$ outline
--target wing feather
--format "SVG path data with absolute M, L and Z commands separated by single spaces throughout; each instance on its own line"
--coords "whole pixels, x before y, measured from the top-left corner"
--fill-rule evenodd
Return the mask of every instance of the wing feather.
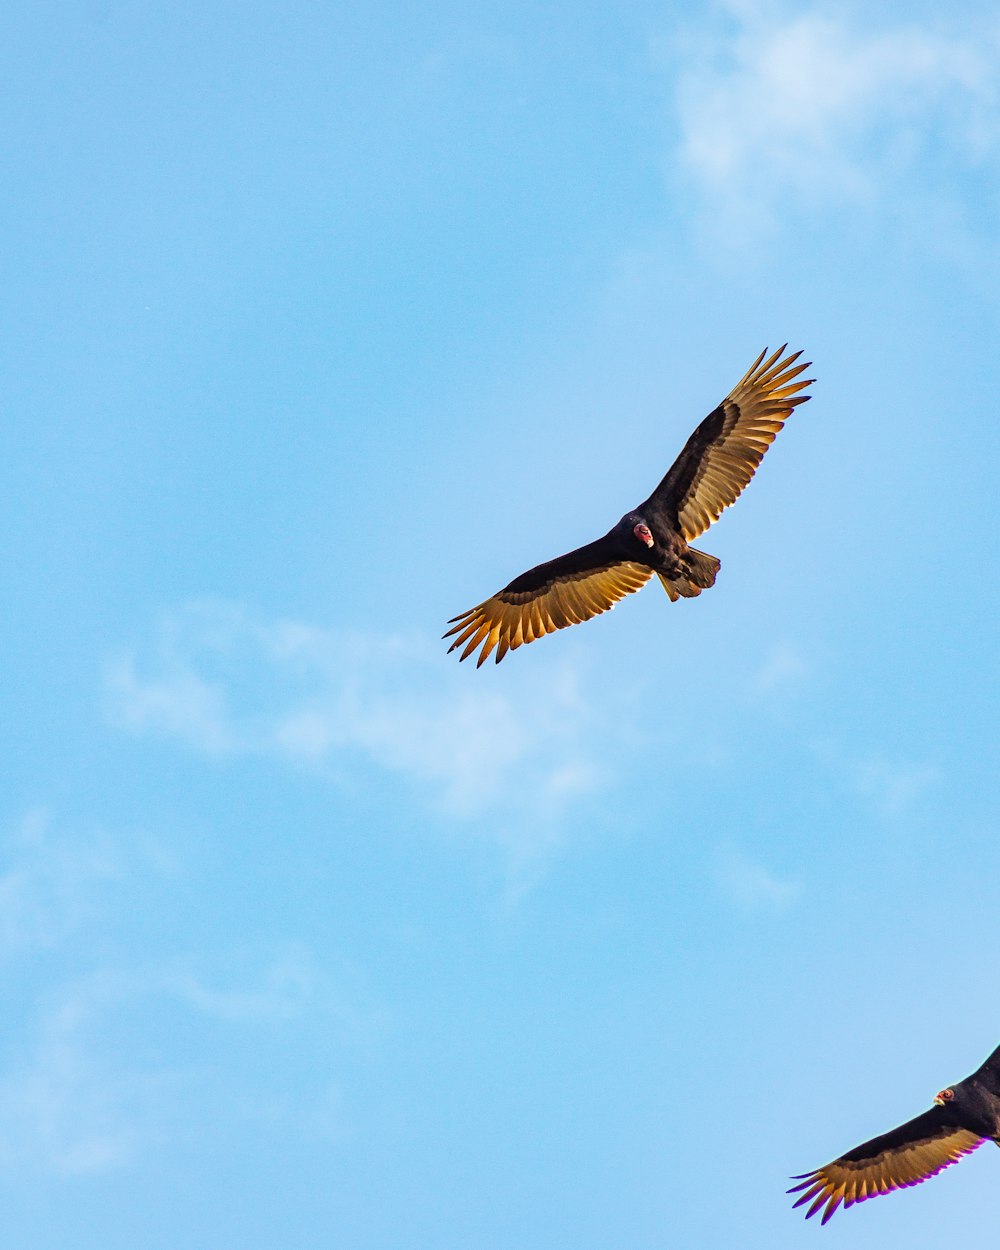
M 802 352 L 785 355 L 787 344 L 766 358 L 766 349 L 721 404 L 694 431 L 676 461 L 651 497 L 651 502 L 666 509 L 675 525 L 689 542 L 705 531 L 738 496 L 750 481 L 763 456 L 794 407 L 810 398 L 801 393 L 813 380 L 798 380 L 809 364 L 795 364 Z
M 969 1130 L 949 1122 L 944 1108 L 935 1107 L 890 1132 L 874 1138 L 821 1168 L 794 1178 L 800 1182 L 787 1192 L 801 1194 L 793 1206 L 809 1205 L 805 1218 L 810 1218 L 825 1206 L 822 1223 L 826 1223 L 842 1203 L 845 1209 L 869 1198 L 921 1183 L 976 1149 L 986 1139 Z
M 642 587 L 652 575 L 652 569 L 634 562 L 610 559 L 607 540 L 600 540 L 522 574 L 501 591 L 448 623 L 453 626 L 443 637 L 454 637 L 448 653 L 462 646 L 461 661 L 478 649 L 477 668 L 496 650 L 496 664 L 510 651 L 563 627 L 585 621 L 613 607 L 620 599 Z

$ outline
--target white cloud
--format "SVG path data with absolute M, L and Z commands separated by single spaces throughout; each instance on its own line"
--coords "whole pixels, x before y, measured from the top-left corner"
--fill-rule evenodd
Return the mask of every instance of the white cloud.
M 6 1167 L 31 1166 L 66 1173 L 106 1171 L 128 1161 L 135 1141 L 134 1127 L 124 1105 L 127 1081 L 103 1066 L 86 1044 L 83 1034 L 109 989 L 107 976 L 90 977 L 66 990 L 42 1018 L 34 1045 L 23 1059 L 0 1075 L 0 1163 Z
M 317 975 L 315 967 L 297 955 L 289 955 L 271 962 L 263 968 L 252 983 L 233 986 L 220 986 L 189 969 L 165 972 L 162 981 L 164 989 L 199 1011 L 219 1019 L 234 1022 L 262 1022 L 293 1019 L 315 1000 Z
M 757 670 L 750 676 L 749 683 L 752 692 L 759 695 L 769 695 L 786 694 L 800 687 L 808 672 L 808 667 L 799 650 L 788 642 L 779 642 L 770 648 Z
M 109 671 L 109 681 L 117 696 L 116 707 L 126 723 L 137 730 L 153 724 L 210 753 L 224 753 L 235 747 L 227 732 L 223 692 L 188 670 L 173 667 L 155 680 L 138 681 L 130 665 L 123 661 Z
M 276 1129 L 286 1133 L 290 1130 L 311 1142 L 332 1143 L 344 1143 L 354 1135 L 355 1129 L 346 1107 L 348 1100 L 342 1087 L 334 1082 L 312 1088 L 303 1093 L 271 1093 L 247 1097 L 241 1101 L 240 1112 L 249 1123 L 263 1126 L 269 1137 L 273 1137 Z
M 102 894 L 109 884 L 121 879 L 124 869 L 121 854 L 104 834 L 71 838 L 53 831 L 51 819 L 42 808 L 29 812 L 5 840 L 0 878 L 0 958 L 8 958 L 28 952 L 53 948 L 99 911 Z
M 820 762 L 840 779 L 847 789 L 867 801 L 878 815 L 886 819 L 897 819 L 911 811 L 916 803 L 940 780 L 940 770 L 933 765 L 892 757 L 881 751 L 875 751 L 863 756 L 856 756 L 843 750 L 839 744 L 828 738 L 812 743 L 813 753 Z
M 234 1038 L 248 1036 L 287 1049 L 318 1031 L 329 1041 L 361 1045 L 383 1026 L 384 1012 L 355 968 L 296 943 L 253 945 L 220 950 L 186 949 L 138 962 L 121 930 L 141 903 L 141 887 L 150 870 L 167 885 L 176 867 L 141 844 L 100 834 L 68 834 L 43 810 L 30 811 L 5 837 L 0 885 L 0 952 L 6 985 L 4 1045 L 0 1075 L 0 1169 L 16 1172 L 101 1173 L 121 1168 L 156 1142 L 181 1140 L 203 1116 L 206 1098 L 215 1100 L 222 1121 L 236 1132 L 272 1094 L 283 1106 L 282 1118 L 292 1132 L 340 1137 L 345 1122 L 329 1072 L 316 1073 L 314 1091 L 308 1081 L 269 1082 L 266 1096 L 258 1082 L 234 1073 L 219 1087 L 217 1059 Z M 184 928 L 177 941 L 187 945 L 192 939 Z
M 552 821 L 565 806 L 603 784 L 604 771 L 587 748 L 585 734 L 594 721 L 574 670 L 565 660 L 543 678 L 514 674 L 499 692 L 431 648 L 401 638 L 372 635 L 363 638 L 292 621 L 261 621 L 234 605 L 194 604 L 168 617 L 151 647 L 110 664 L 106 677 L 111 717 L 129 730 L 174 737 L 209 755 L 257 755 L 336 775 L 361 759 L 386 774 L 402 776 L 425 790 L 432 802 L 454 817 L 470 817 L 500 806 L 512 826 L 517 815 Z
M 383 1016 L 350 969 L 339 965 L 335 970 L 324 965 L 309 948 L 295 944 L 268 951 L 235 953 L 223 960 L 207 961 L 204 956 L 186 957 L 162 968 L 148 971 L 142 978 L 148 992 L 169 997 L 200 1014 L 233 1025 L 271 1025 L 300 1020 L 311 1013 L 334 1018 L 340 1035 L 364 1036 L 379 1025 Z
M 449 32 L 448 36 L 435 50 L 424 57 L 418 67 L 418 81 L 429 87 L 449 78 L 470 75 L 498 74 L 507 77 L 519 68 L 523 59 L 515 42 L 478 33 Z
M 298 1035 L 310 1036 L 310 1021 L 322 1018 L 325 1041 L 362 1042 L 381 1026 L 384 1015 L 347 968 L 327 968 L 309 949 L 298 946 L 209 958 L 201 953 L 141 967 L 101 967 L 49 987 L 42 1011 L 18 1016 L 7 1050 L 11 1057 L 0 1073 L 0 1169 L 92 1174 L 118 1169 L 156 1142 L 184 1139 L 210 1102 L 233 1132 L 271 1105 L 294 1132 L 338 1138 L 347 1131 L 337 1085 L 321 1072 L 314 1081 L 268 1079 L 266 1094 L 260 1084 L 234 1073 L 219 1076 L 218 1063 L 234 1039 L 252 1035 L 292 1053 Z M 179 1049 L 175 1038 L 189 1038 L 187 1049 Z
M 904 761 L 893 761 L 881 756 L 876 756 L 860 762 L 854 767 L 854 784 L 859 793 L 872 801 L 883 816 L 892 818 L 904 815 L 939 779 L 939 769 L 929 765 L 914 764 Z
M 787 878 L 782 878 L 732 845 L 726 845 L 719 848 L 715 856 L 714 875 L 717 883 L 727 897 L 744 909 L 778 911 L 784 910 L 796 900 L 801 890 L 800 882 Z
M 952 163 L 967 172 L 978 167 L 992 179 L 1000 137 L 1000 23 L 991 20 L 977 29 L 941 20 L 933 25 L 879 23 L 867 9 L 856 24 L 831 5 L 785 12 L 775 6 L 743 3 L 721 11 L 712 33 L 678 41 L 669 51 L 678 68 L 676 99 L 680 161 L 726 218 L 762 223 L 790 194 L 807 206 L 881 199 L 898 206 L 916 188 L 903 184 L 922 162 L 929 171 L 923 194 L 935 194 Z

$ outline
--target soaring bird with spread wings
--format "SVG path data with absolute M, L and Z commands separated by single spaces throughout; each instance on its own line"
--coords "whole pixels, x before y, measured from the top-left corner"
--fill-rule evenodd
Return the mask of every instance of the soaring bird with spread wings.
M 604 537 L 521 574 L 496 594 L 449 622 L 453 626 L 443 637 L 455 637 L 449 651 L 464 645 L 461 661 L 480 648 L 477 668 L 495 651 L 498 664 L 505 654 L 552 631 L 587 620 L 613 607 L 618 600 L 642 587 L 656 572 L 671 601 L 693 597 L 714 584 L 721 561 L 687 544 L 706 530 L 746 487 L 770 444 L 795 406 L 810 398 L 802 392 L 813 380 L 797 380 L 809 363 L 795 364 L 802 352 L 786 355 L 784 346 L 767 357 L 766 349 L 725 399 L 698 425 L 670 470 L 647 500 L 625 515 Z
M 935 1095 L 933 1107 L 908 1122 L 853 1149 L 823 1167 L 793 1178 L 801 1182 L 787 1192 L 800 1194 L 794 1206 L 808 1204 L 807 1219 L 823 1208 L 822 1224 L 826 1223 L 842 1203 L 845 1209 L 870 1198 L 921 1183 L 990 1140 L 1000 1144 L 1000 1046 L 972 1075 Z

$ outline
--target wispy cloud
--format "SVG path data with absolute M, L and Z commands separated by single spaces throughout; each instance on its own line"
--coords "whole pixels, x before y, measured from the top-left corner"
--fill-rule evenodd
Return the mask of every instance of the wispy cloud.
M 127 1162 L 135 1145 L 136 1119 L 126 1104 L 129 1081 L 118 1066 L 113 1070 L 100 1059 L 100 1052 L 87 1044 L 86 1034 L 111 988 L 112 978 L 102 974 L 85 978 L 61 990 L 38 1023 L 33 1041 L 23 1041 L 21 1058 L 0 1074 L 0 1164 L 6 1167 L 32 1167 L 64 1173 L 102 1172 Z
M 41 808 L 29 811 L 3 841 L 0 864 L 0 959 L 54 947 L 99 912 L 107 888 L 122 878 L 125 869 L 122 854 L 109 838 L 101 833 L 71 837 L 55 829 L 48 813 Z
M 868 802 L 878 815 L 886 819 L 895 819 L 906 815 L 927 792 L 940 781 L 941 771 L 933 764 L 903 759 L 877 750 L 859 756 L 845 750 L 841 745 L 828 739 L 813 742 L 812 750 L 819 762 L 839 778 L 848 790 Z
M 854 784 L 859 792 L 874 803 L 881 814 L 887 817 L 897 817 L 905 814 L 939 779 L 939 770 L 931 765 L 910 763 L 906 761 L 894 761 L 881 756 L 876 756 L 859 762 L 854 768 Z
M 298 943 L 269 950 L 231 953 L 223 960 L 190 955 L 145 972 L 141 980 L 147 992 L 175 999 L 182 1006 L 214 1020 L 235 1025 L 276 1025 L 301 1020 L 310 1015 L 320 1015 L 336 1020 L 341 1036 L 363 1036 L 379 1026 L 383 1015 L 350 968 L 339 966 L 334 970 L 319 960 L 314 952 Z
M 218 1079 L 220 1056 L 232 1043 L 275 1044 L 292 1057 L 299 1037 L 307 1047 L 318 1030 L 326 1047 L 362 1045 L 383 1027 L 385 1014 L 358 969 L 327 951 L 323 956 L 300 942 L 252 942 L 206 946 L 181 927 L 175 949 L 138 956 L 129 939 L 137 899 L 150 884 L 170 890 L 177 867 L 132 838 L 70 831 L 42 809 L 28 812 L 4 838 L 0 893 L 0 951 L 7 987 L 3 1052 L 0 1056 L 0 1168 L 14 1172 L 101 1173 L 121 1168 L 158 1141 L 182 1139 L 203 1118 L 206 1097 L 215 1101 L 221 1122 L 237 1133 L 243 1120 L 256 1121 L 271 1102 L 288 1132 L 338 1137 L 346 1131 L 338 1087 L 327 1072 L 262 1083 L 245 1075 Z
M 799 896 L 802 887 L 798 881 L 780 876 L 733 845 L 727 844 L 717 848 L 713 867 L 715 880 L 724 895 L 741 908 L 752 911 L 782 911 L 789 907 Z
M 808 665 L 799 649 L 786 640 L 773 645 L 763 658 L 760 665 L 749 677 L 749 686 L 752 693 L 762 696 L 786 695 L 800 688 L 809 671 Z
M 883 199 L 897 204 L 906 198 L 902 184 L 922 164 L 935 171 L 925 191 L 936 190 L 946 174 L 956 168 L 993 178 L 1000 137 L 1000 23 L 992 19 L 958 25 L 944 16 L 932 26 L 881 21 L 866 9 L 854 23 L 844 11 L 820 5 L 805 10 L 760 3 L 733 3 L 717 10 L 710 34 L 696 33 L 674 43 L 669 54 L 678 67 L 676 102 L 680 161 L 708 197 L 742 220 L 762 224 L 790 195 L 808 207 Z
M 95 1174 L 120 1168 L 153 1144 L 185 1136 L 203 1118 L 207 1098 L 235 1132 L 242 1119 L 278 1118 L 307 1136 L 342 1136 L 347 1128 L 337 1086 L 322 1072 L 310 1093 L 300 1080 L 268 1080 L 266 1097 L 254 1082 L 218 1074 L 219 1055 L 235 1041 L 277 1039 L 287 1056 L 294 1053 L 295 1039 L 320 1022 L 327 1049 L 334 1040 L 351 1045 L 381 1028 L 382 1014 L 352 976 L 325 967 L 311 951 L 299 946 L 213 960 L 200 953 L 144 966 L 101 967 L 50 986 L 39 1015 L 19 1020 L 9 1063 L 0 1070 L 0 1168 Z M 188 1038 L 188 1050 L 177 1045 L 177 1037 Z
M 471 817 L 498 808 L 552 820 L 569 804 L 603 784 L 606 772 L 586 743 L 594 720 L 575 669 L 565 661 L 542 679 L 511 678 L 501 693 L 418 642 L 389 636 L 359 637 L 288 620 L 264 621 L 233 604 L 195 604 L 167 616 L 150 645 L 116 660 L 107 667 L 108 704 L 113 720 L 132 731 L 173 737 L 208 755 L 255 755 L 332 775 L 361 760 L 384 773 L 403 777 L 422 788 L 431 802 L 455 818 Z
M 237 744 L 231 739 L 223 691 L 207 682 L 192 671 L 173 665 L 156 679 L 138 680 L 130 664 L 122 661 L 110 672 L 110 681 L 116 696 L 116 707 L 125 723 L 138 730 L 155 725 L 160 731 L 176 736 L 209 753 L 220 754 L 233 750 Z

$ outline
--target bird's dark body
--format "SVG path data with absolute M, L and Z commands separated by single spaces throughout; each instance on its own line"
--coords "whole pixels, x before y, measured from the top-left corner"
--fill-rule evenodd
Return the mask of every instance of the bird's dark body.
M 954 1087 L 954 1099 L 948 1108 L 951 1114 L 961 1116 L 961 1125 L 1000 1144 L 1000 1084 L 996 1071 L 971 1076 Z
M 685 558 L 690 549 L 686 541 L 663 517 L 662 512 L 648 502 L 623 517 L 606 535 L 564 556 L 542 563 L 516 577 L 504 588 L 504 592 L 534 592 L 548 584 L 555 569 L 563 576 L 568 572 L 582 572 L 601 564 L 626 561 L 641 564 L 673 581 L 690 573 L 690 562 Z M 655 544 L 649 549 L 634 536 L 634 527 L 644 523 L 649 528 Z
M 655 545 L 646 553 L 645 562 L 655 571 L 673 582 L 692 574 L 695 562 L 689 556 L 693 550 L 678 530 L 676 518 L 670 518 L 664 508 L 656 503 L 654 499 L 650 499 L 633 513 L 627 515 L 619 524 L 630 530 L 636 523 L 645 523 L 652 535 Z

